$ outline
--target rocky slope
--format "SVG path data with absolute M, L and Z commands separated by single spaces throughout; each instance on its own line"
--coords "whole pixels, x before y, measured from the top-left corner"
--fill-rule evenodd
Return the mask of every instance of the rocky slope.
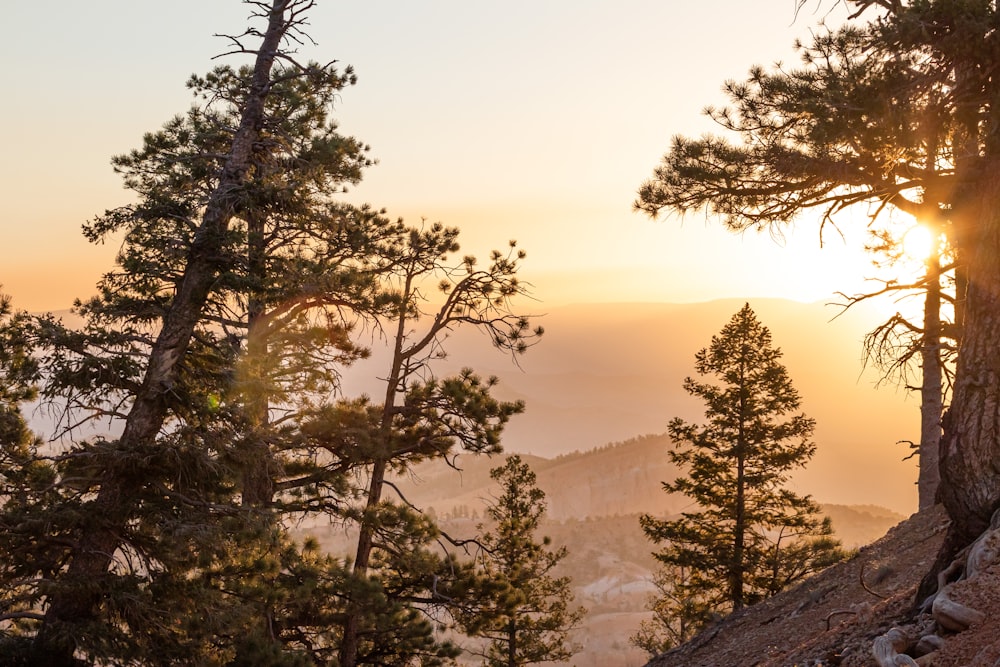
M 911 638 L 934 630 L 945 639 L 942 649 L 916 659 L 921 667 L 993 667 L 1000 663 L 1000 566 L 992 566 L 972 580 L 955 584 L 952 598 L 984 612 L 986 618 L 960 633 L 943 633 L 926 614 L 913 617 L 912 610 L 916 588 L 935 556 L 948 522 L 942 510 L 938 508 L 929 512 L 916 514 L 892 529 L 885 537 L 862 549 L 852 558 L 769 600 L 727 617 L 684 645 L 650 661 L 648 667 L 718 667 L 732 665 L 767 667 L 817 667 L 821 666 L 868 667 L 877 664 L 871 652 L 873 641 L 893 627 L 899 627 Z

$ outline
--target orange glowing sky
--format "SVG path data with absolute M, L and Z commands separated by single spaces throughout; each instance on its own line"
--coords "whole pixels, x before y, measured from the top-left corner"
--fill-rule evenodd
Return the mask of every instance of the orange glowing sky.
M 302 46 L 301 57 L 354 65 L 361 81 L 343 94 L 336 111 L 342 130 L 369 143 L 379 163 L 351 195 L 415 222 L 422 218 L 461 227 L 464 251 L 483 255 L 514 237 L 529 254 L 524 270 L 544 304 L 584 301 L 698 301 L 722 297 L 776 296 L 808 301 L 828 299 L 835 290 L 855 291 L 868 260 L 855 250 L 861 239 L 829 236 L 822 252 L 815 225 L 805 220 L 779 244 L 766 235 L 733 236 L 700 215 L 654 222 L 630 210 L 637 186 L 651 173 L 674 133 L 700 134 L 713 128 L 699 113 L 704 105 L 724 102 L 719 88 L 725 79 L 742 77 L 752 64 L 794 60 L 790 45 L 823 20 L 838 22 L 844 11 L 840 3 L 811 3 L 796 17 L 793 0 L 668 2 L 658 0 L 469 2 L 465 0 L 394 2 L 322 0 L 312 13 L 310 33 L 316 43 Z M 5 103 L 0 108 L 0 179 L 4 205 L 0 251 L 0 281 L 17 306 L 34 310 L 66 308 L 74 297 L 90 295 L 98 275 L 110 265 L 116 247 L 90 246 L 79 233 L 81 222 L 130 199 L 109 167 L 109 157 L 137 146 L 143 134 L 189 106 L 185 77 L 211 68 L 228 43 L 212 34 L 241 32 L 249 8 L 235 0 L 174 0 L 170 2 L 48 0 L 15 3 L 4 11 L 9 35 L 3 42 Z

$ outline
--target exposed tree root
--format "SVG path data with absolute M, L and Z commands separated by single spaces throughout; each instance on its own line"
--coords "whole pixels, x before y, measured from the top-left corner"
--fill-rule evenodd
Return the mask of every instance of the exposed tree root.
M 988 527 L 969 547 L 959 552 L 951 564 L 937 574 L 937 591 L 926 603 L 935 622 L 941 629 L 951 632 L 961 632 L 985 619 L 985 613 L 957 602 L 951 596 L 953 585 L 958 581 L 972 581 L 983 570 L 1000 562 L 1000 510 L 996 510 Z M 908 639 L 899 628 L 894 628 L 873 641 L 872 653 L 880 667 L 895 667 L 921 664 L 902 652 L 911 647 Z M 912 647 L 917 655 L 929 654 L 943 647 L 944 640 L 935 634 L 923 635 Z M 864 583 L 862 570 L 862 585 L 871 592 Z
M 863 602 L 858 604 L 852 605 L 850 609 L 842 609 L 831 611 L 826 617 L 826 629 L 830 631 L 831 625 L 831 621 L 835 616 L 851 614 L 856 616 L 862 622 L 866 622 L 871 619 L 873 611 L 871 606 L 868 602 Z
M 981 611 L 957 602 L 950 596 L 955 581 L 972 580 L 986 568 L 1000 561 L 1000 509 L 993 516 L 989 527 L 972 545 L 958 553 L 957 557 L 937 575 L 937 592 L 928 600 L 931 615 L 939 628 L 952 632 L 961 632 L 986 618 Z M 902 652 L 910 648 L 910 642 L 900 629 L 894 628 L 873 641 L 872 653 L 880 667 L 895 667 L 921 664 Z M 943 646 L 943 641 L 939 636 L 931 634 L 922 636 L 913 648 L 917 655 L 932 653 Z
M 973 580 L 981 571 L 1000 561 L 1000 509 L 994 513 L 988 529 L 966 550 L 961 552 L 954 562 L 938 575 L 938 590 L 934 597 L 931 607 L 931 613 L 941 627 L 954 632 L 961 632 L 973 624 L 983 620 L 986 616 L 980 611 L 958 603 L 951 599 L 950 593 L 953 582 L 948 582 L 955 572 L 962 571 L 961 575 L 957 580 Z
M 919 667 L 918 663 L 910 656 L 899 652 L 906 649 L 909 643 L 908 639 L 899 628 L 892 628 L 886 633 L 876 638 L 873 644 L 872 653 L 880 667 Z
M 975 623 L 982 621 L 986 617 L 982 612 L 954 601 L 949 596 L 950 584 L 936 596 L 932 606 L 932 615 L 941 627 L 952 632 L 959 632 L 963 631 Z
M 872 595 L 880 599 L 887 599 L 887 596 L 881 594 L 871 589 L 867 584 L 864 577 L 865 571 L 866 562 L 862 562 L 859 572 L 859 582 L 863 589 Z

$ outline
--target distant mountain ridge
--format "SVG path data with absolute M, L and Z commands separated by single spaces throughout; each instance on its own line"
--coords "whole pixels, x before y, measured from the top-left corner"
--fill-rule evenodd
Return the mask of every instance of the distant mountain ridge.
M 448 342 L 449 357 L 442 362 L 441 373 L 467 366 L 500 377 L 499 396 L 526 401 L 526 413 L 514 417 L 503 433 L 504 450 L 550 458 L 619 442 L 644 434 L 664 432 L 672 417 L 701 421 L 704 407 L 682 390 L 683 378 L 694 374 L 694 357 L 748 300 L 732 299 L 692 304 L 580 304 L 550 309 L 539 321 L 547 330 L 540 343 L 512 364 L 510 358 L 491 349 L 486 338 L 471 332 L 457 332 Z M 862 371 L 862 340 L 866 332 L 879 324 L 885 313 L 862 308 L 842 313 L 835 307 L 776 299 L 749 299 L 749 303 L 772 334 L 774 344 L 784 352 L 783 361 L 803 400 L 802 410 L 816 421 L 817 453 L 805 469 L 793 473 L 794 490 L 812 494 L 819 502 L 849 505 L 870 504 L 887 507 L 905 516 L 916 509 L 916 460 L 903 461 L 909 450 L 896 442 L 919 438 L 919 400 L 892 386 L 875 387 L 877 374 Z M 346 390 L 373 391 L 372 372 L 359 365 L 345 375 Z
M 575 452 L 550 459 L 529 455 L 521 455 L 537 475 L 538 485 L 546 494 L 548 519 L 557 521 L 648 512 L 653 514 L 674 513 L 681 510 L 681 503 L 659 490 L 662 481 L 676 478 L 676 471 L 666 455 L 670 440 L 667 435 L 647 435 L 583 452 Z M 490 495 L 492 485 L 489 470 L 501 464 L 503 457 L 465 456 L 458 457 L 459 472 L 440 461 L 419 466 L 404 478 L 397 482 L 407 499 L 425 508 L 432 507 L 437 514 L 450 513 L 453 506 L 465 506 L 481 515 Z
M 667 455 L 672 442 L 667 434 L 641 436 L 625 441 L 549 459 L 533 456 L 522 456 L 536 474 L 538 486 L 546 493 L 547 518 L 554 522 L 579 521 L 613 517 L 634 517 L 643 513 L 665 517 L 696 509 L 688 498 L 663 492 L 662 483 L 677 478 L 677 470 Z M 488 471 L 502 463 L 502 457 L 459 456 L 457 470 L 440 461 L 420 465 L 408 474 L 394 481 L 408 501 L 444 519 L 481 516 L 496 491 Z M 823 512 L 833 521 L 836 532 L 846 546 L 858 546 L 876 539 L 905 517 L 886 508 L 869 505 L 856 506 L 822 504 Z

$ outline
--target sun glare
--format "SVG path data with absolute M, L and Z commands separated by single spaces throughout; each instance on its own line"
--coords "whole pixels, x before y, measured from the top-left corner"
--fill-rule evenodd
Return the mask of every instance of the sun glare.
M 931 231 L 925 226 L 918 224 L 907 231 L 903 238 L 903 252 L 908 259 L 922 262 L 927 260 L 932 251 L 933 240 Z

